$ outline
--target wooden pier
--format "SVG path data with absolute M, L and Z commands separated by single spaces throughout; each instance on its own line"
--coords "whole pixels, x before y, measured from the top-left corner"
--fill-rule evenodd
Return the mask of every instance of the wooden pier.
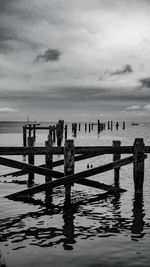
M 140 194 L 143 192 L 144 176 L 144 161 L 148 155 L 145 154 L 150 153 L 150 146 L 145 146 L 143 139 L 135 139 L 133 146 L 121 146 L 121 142 L 117 140 L 113 141 L 112 146 L 74 146 L 74 140 L 67 139 L 67 125 L 64 125 L 64 121 L 60 120 L 57 125 L 46 127 L 42 127 L 38 125 L 25 125 L 23 128 L 23 137 L 24 147 L 0 147 L 0 165 L 1 165 L 17 169 L 20 171 L 11 172 L 0 176 L 14 176 L 19 177 L 28 173 L 28 179 L 27 184 L 28 188 L 7 196 L 6 197 L 14 200 L 26 197 L 43 191 L 52 196 L 53 192 L 53 188 L 60 186 L 64 186 L 65 190 L 65 200 L 66 202 L 71 200 L 71 189 L 74 184 L 75 183 L 86 186 L 103 190 L 109 194 L 123 193 L 127 190 L 120 188 L 120 170 L 122 166 L 133 164 L 133 173 L 134 189 L 136 194 Z M 112 154 L 112 162 L 76 173 L 75 172 L 75 163 L 89 158 L 102 156 L 106 154 Z M 106 172 L 114 169 L 114 175 L 111 186 L 91 179 L 92 176 Z M 48 137 L 43 147 L 38 147 L 34 146 L 37 129 L 48 130 Z M 19 155 L 28 156 L 28 163 L 21 162 L 10 158 L 2 157 L 9 155 Z M 45 155 L 45 163 L 39 166 L 35 166 L 35 155 Z M 41 175 L 45 177 L 45 182 L 39 185 L 34 185 L 35 174 Z M 77 129 L 81 131 L 81 124 L 77 128 L 77 123 L 73 123 L 72 128 L 73 136 L 77 133 Z M 105 130 L 105 124 L 98 121 L 97 125 L 98 131 Z M 63 155 L 63 159 L 57 161 L 53 161 L 53 155 Z M 64 173 L 53 169 L 64 164 Z M 89 132 L 94 128 L 94 123 L 89 126 Z M 122 154 L 129 155 L 126 157 L 121 159 Z M 61 144 L 64 137 L 65 142 L 63 147 Z M 87 131 L 87 124 L 85 124 L 85 131 Z M 53 145 L 57 139 L 57 146 Z M 111 123 L 108 123 L 112 129 Z M 125 123 L 123 123 L 123 127 L 125 127 Z M 28 135 L 26 134 L 28 129 Z

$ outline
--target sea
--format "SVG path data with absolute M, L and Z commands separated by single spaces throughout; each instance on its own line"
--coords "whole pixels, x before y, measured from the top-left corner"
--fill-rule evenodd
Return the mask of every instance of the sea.
M 45 192 L 30 196 L 30 198 L 19 201 L 10 200 L 4 196 L 14 193 L 27 188 L 27 183 L 28 175 L 17 177 L 10 176 L 4 177 L 5 174 L 14 172 L 17 170 L 0 165 L 0 253 L 9 267 L 63 267 L 129 267 L 146 267 L 150 266 L 150 254 L 149 250 L 150 246 L 150 155 L 145 161 L 145 170 L 143 194 L 137 197 L 134 193 L 133 174 L 133 164 L 122 167 L 120 171 L 120 187 L 126 189 L 126 192 L 115 195 L 104 196 L 101 190 L 75 184 L 72 187 L 71 203 L 66 205 L 64 200 L 65 192 L 63 186 L 53 189 L 53 196 L 48 198 Z M 114 123 L 113 130 L 107 129 L 97 134 L 97 124 L 90 132 L 85 130 L 84 123 L 81 123 L 81 130 L 76 132 L 78 136 L 74 137 L 71 130 L 71 123 L 68 123 L 68 139 L 74 139 L 75 146 L 101 146 L 112 145 L 113 140 L 120 140 L 122 145 L 133 145 L 135 138 L 143 138 L 145 145 L 150 145 L 150 122 L 141 122 L 137 125 L 131 125 L 131 121 L 126 123 L 126 127 L 123 131 L 122 122 L 119 122 L 119 129 L 117 130 Z M 22 129 L 24 122 L 6 122 L 0 122 L 0 146 L 23 146 L 23 140 Z M 87 167 L 92 168 L 112 162 L 112 155 L 105 155 L 88 159 L 75 163 L 75 173 L 87 169 Z M 114 172 L 112 170 L 89 178 L 110 185 L 114 183 L 113 176 Z M 44 146 L 48 133 L 46 130 L 37 130 L 37 133 L 35 146 Z M 28 163 L 28 158 L 24 156 L 5 156 L 5 157 Z M 44 164 L 45 160 L 45 156 L 35 156 L 35 165 Z M 45 182 L 45 176 L 35 175 L 35 184 L 41 184 Z M 55 122 L 40 122 L 42 126 L 51 125 Z M 55 155 L 54 161 L 61 159 L 62 155 Z M 54 169 L 59 171 L 63 171 L 63 165 Z M 121 155 L 122 159 L 130 155 Z

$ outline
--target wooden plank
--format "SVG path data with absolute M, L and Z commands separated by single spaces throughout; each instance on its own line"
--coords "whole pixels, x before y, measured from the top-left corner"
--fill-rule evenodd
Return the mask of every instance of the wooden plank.
M 100 156 L 105 154 L 103 153 L 94 154 L 90 153 L 92 154 L 87 154 L 79 155 L 75 156 L 75 162 L 76 162 L 90 158 Z M 13 176 L 14 177 L 21 176 L 29 173 L 27 172 L 29 171 L 18 171 L 14 172 L 11 172 L 7 174 L 1 175 L 0 176 L 1 177 Z M 60 160 L 53 162 L 53 167 L 57 167 L 63 165 L 64 163 L 64 159 Z M 43 165 L 39 165 L 38 167 L 45 167 L 45 164 L 41 164 Z
M 49 153 L 58 154 L 64 154 L 64 148 L 62 147 L 54 147 L 50 148 L 42 147 L 32 147 L 34 148 L 26 147 L 0 147 L 0 155 L 26 155 L 31 154 L 40 155 L 44 155 Z M 75 147 L 75 154 L 88 154 L 92 153 L 92 154 L 96 153 L 111 154 L 115 153 L 126 154 L 132 154 L 133 152 L 133 147 L 131 146 L 122 146 L 118 148 L 115 148 L 111 146 L 92 146 L 88 147 Z M 146 153 L 150 153 L 150 151 Z
M 54 147 L 50 149 L 51 148 L 43 147 L 0 147 L 0 155 L 27 155 L 31 154 L 38 155 L 43 155 L 51 153 L 56 154 L 64 154 L 64 148 L 62 147 Z
M 59 178 L 64 176 L 64 174 L 60 172 L 48 169 L 41 167 L 35 166 L 21 162 L 15 160 L 3 158 L 4 157 L 0 157 L 0 165 L 1 165 L 13 168 L 19 169 L 23 169 L 25 171 L 31 172 L 46 176 L 50 176 L 49 175 L 55 178 Z
M 127 165 L 131 163 L 135 160 L 133 156 L 131 156 L 124 159 L 119 160 L 111 163 L 88 170 L 74 174 L 60 178 L 60 179 L 50 182 L 36 186 L 33 187 L 29 189 L 26 189 L 8 196 L 5 197 L 10 198 L 15 198 L 20 196 L 29 194 L 33 194 L 41 192 L 45 190 L 49 187 L 49 188 L 53 188 L 61 185 L 65 185 L 69 184 L 73 182 L 77 182 L 85 178 L 101 173 L 114 169 L 115 167 L 119 167 Z

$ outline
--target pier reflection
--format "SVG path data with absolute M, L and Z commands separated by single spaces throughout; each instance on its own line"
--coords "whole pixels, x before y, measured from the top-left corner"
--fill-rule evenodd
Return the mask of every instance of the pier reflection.
M 58 205 L 52 204 L 52 196 L 46 191 L 44 201 L 40 200 L 36 200 L 33 198 L 29 197 L 23 200 L 25 203 L 37 205 L 44 207 L 36 212 L 31 212 L 14 217 L 6 218 L 0 221 L 1 242 L 11 242 L 15 249 L 20 247 L 25 239 L 28 245 L 35 245 L 41 247 L 49 247 L 61 244 L 63 245 L 64 250 L 74 250 L 74 244 L 81 238 L 87 240 L 91 238 L 98 237 L 100 238 L 107 237 L 121 233 L 127 233 L 131 232 L 131 240 L 137 240 L 144 236 L 143 230 L 145 225 L 144 216 L 145 216 L 144 207 L 143 195 L 135 195 L 133 201 L 132 217 L 128 218 L 122 216 L 122 206 L 120 194 L 113 196 L 99 195 L 95 196 L 85 196 L 74 203 L 66 202 Z M 54 204 L 56 199 L 61 192 L 59 190 L 54 197 Z
M 145 223 L 144 220 L 145 213 L 144 209 L 144 205 L 143 194 L 135 194 L 133 201 L 133 223 L 131 229 L 132 234 L 131 237 L 133 239 L 135 239 L 135 237 L 142 238 L 144 235 L 143 231 Z
M 71 201 L 70 203 L 66 202 L 68 203 L 64 203 L 63 214 L 64 225 L 63 226 L 63 233 L 65 237 L 63 246 L 65 250 L 71 250 L 73 249 L 73 245 L 75 242 L 74 228 L 74 224 L 75 212 L 77 212 L 77 210 L 72 208 Z

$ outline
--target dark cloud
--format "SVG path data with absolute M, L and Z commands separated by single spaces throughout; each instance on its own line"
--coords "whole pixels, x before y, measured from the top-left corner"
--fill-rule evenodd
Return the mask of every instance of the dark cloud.
M 41 54 L 36 57 L 36 61 L 41 62 L 55 61 L 59 60 L 60 56 L 60 54 L 61 54 L 59 50 L 55 49 L 50 49 L 46 50 L 43 54 Z
M 122 69 L 114 71 L 115 72 L 111 72 L 111 75 L 120 75 L 130 73 L 134 72 L 133 71 L 132 66 L 130 64 L 126 64 L 128 65 L 125 65 Z
M 139 81 L 143 87 L 145 87 L 150 88 L 150 77 L 147 78 L 146 78 L 139 80 Z

